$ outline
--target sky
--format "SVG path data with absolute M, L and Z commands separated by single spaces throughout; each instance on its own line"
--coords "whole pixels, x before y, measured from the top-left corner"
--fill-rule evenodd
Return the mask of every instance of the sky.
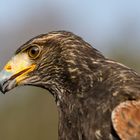
M 140 41 L 139 36 L 140 38 L 140 1 L 138 0 L 104 0 L 68 0 L 23 0 L 0 0 L 0 40 L 1 44 L 0 49 L 0 59 L 2 64 L 9 58 L 17 48 L 31 38 L 38 35 L 38 34 L 45 33 L 56 30 L 67 30 L 72 32 L 82 37 L 94 47 L 102 52 L 107 55 L 115 48 L 121 49 L 125 46 L 121 44 L 127 43 L 124 48 L 132 50 L 137 53 L 140 49 L 139 45 Z
M 54 30 L 65 29 L 70 30 L 84 37 L 90 41 L 93 40 L 93 37 L 95 38 L 94 40 L 100 41 L 102 39 L 103 41 L 109 38 L 119 38 L 122 33 L 122 28 L 126 27 L 130 28 L 130 26 L 135 26 L 136 29 L 135 34 L 139 35 L 140 27 L 140 0 L 134 0 L 109 0 L 103 1 L 105 0 L 72 0 L 68 1 L 64 0 L 27 0 L 21 1 L 23 0 L 0 0 L 0 23 L 1 37 L 3 32 L 15 32 L 24 26 L 30 23 L 30 18 L 34 16 L 34 24 L 41 24 L 45 23 L 47 19 L 51 21 L 53 25 L 45 25 L 50 27 L 50 30 Z M 58 21 L 54 28 L 55 21 Z M 55 20 L 55 14 L 58 18 Z

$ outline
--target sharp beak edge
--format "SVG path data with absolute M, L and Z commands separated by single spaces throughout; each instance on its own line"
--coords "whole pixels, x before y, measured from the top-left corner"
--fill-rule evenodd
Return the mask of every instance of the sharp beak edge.
M 12 75 L 14 75 L 10 72 L 5 70 L 2 70 L 0 73 L 0 91 L 4 94 L 8 91 L 10 90 L 16 86 L 16 80 L 15 79 L 11 79 Z
M 5 93 L 14 88 L 17 86 L 25 84 L 24 82 L 25 82 L 24 80 L 28 77 L 28 73 L 32 72 L 35 69 L 36 65 L 31 62 L 28 55 L 29 54 L 23 53 L 19 54 L 18 54 L 11 58 L 11 60 L 5 65 L 3 69 L 0 73 L 0 91 L 3 93 Z

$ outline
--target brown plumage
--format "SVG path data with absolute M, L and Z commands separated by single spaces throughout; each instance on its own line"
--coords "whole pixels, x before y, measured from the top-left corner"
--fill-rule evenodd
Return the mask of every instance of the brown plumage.
M 59 31 L 57 32 L 52 32 L 38 36 L 30 40 L 19 48 L 12 59 L 4 68 L 0 75 L 1 78 L 0 83 L 2 92 L 6 92 L 19 85 L 31 85 L 41 87 L 47 89 L 55 98 L 59 114 L 59 140 L 118 140 L 120 139 L 125 140 L 140 139 L 140 126 L 139 128 L 140 120 L 139 116 L 140 114 L 139 102 L 140 96 L 140 76 L 133 70 L 121 64 L 106 58 L 102 54 L 81 38 L 69 32 L 63 31 Z M 17 67 L 15 67 L 15 63 L 17 63 Z
M 140 101 L 125 101 L 127 102 L 123 102 L 114 109 L 112 115 L 112 119 L 113 125 L 118 134 L 122 140 L 139 140 L 140 138 Z

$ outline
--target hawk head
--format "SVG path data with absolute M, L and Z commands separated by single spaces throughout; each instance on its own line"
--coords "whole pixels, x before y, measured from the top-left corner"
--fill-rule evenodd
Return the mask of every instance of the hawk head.
M 45 88 L 49 90 L 53 93 L 54 92 L 61 92 L 67 90 L 71 91 L 76 92 L 76 90 L 83 90 L 85 86 L 79 87 L 84 84 L 81 82 L 93 82 L 93 78 L 95 78 L 92 73 L 93 73 L 93 69 L 97 69 L 93 65 L 93 61 L 97 59 L 105 59 L 97 50 L 93 48 L 79 37 L 69 32 L 61 31 L 56 32 L 51 32 L 47 34 L 40 35 L 30 40 L 19 48 L 9 62 L 4 67 L 0 74 L 0 87 L 2 92 L 4 93 L 12 89 L 17 86 L 26 85 L 31 85 Z

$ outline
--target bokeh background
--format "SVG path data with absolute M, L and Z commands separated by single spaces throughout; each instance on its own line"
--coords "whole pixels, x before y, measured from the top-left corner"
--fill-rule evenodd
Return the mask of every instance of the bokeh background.
M 79 35 L 99 50 L 106 56 L 119 61 L 133 68 L 138 72 L 140 71 L 139 57 L 140 49 L 140 0 L 105 0 L 68 0 L 23 0 L 0 0 L 0 69 L 13 54 L 15 50 L 29 39 L 39 34 L 57 30 L 67 30 Z M 57 140 L 57 134 L 58 116 L 55 102 L 51 94 L 41 89 L 33 87 L 22 87 L 14 89 L 5 95 L 0 94 L 0 140 Z

